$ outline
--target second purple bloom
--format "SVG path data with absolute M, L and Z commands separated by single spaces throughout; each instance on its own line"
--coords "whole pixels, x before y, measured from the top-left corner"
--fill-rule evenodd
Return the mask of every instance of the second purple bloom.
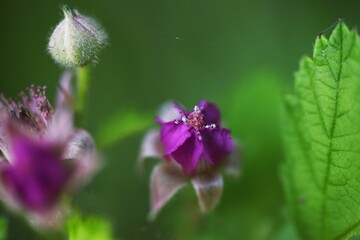
M 223 182 L 221 171 L 234 175 L 238 174 L 239 161 L 240 153 L 238 144 L 230 136 L 230 131 L 221 126 L 220 111 L 215 105 L 202 100 L 194 107 L 192 111 L 187 111 L 179 105 L 174 103 L 170 104 L 166 104 L 161 108 L 159 116 L 157 120 L 161 127 L 160 129 L 154 129 L 149 131 L 144 138 L 140 155 L 140 165 L 143 165 L 145 159 L 150 157 L 163 158 L 163 162 L 154 167 L 152 173 L 150 186 L 151 196 L 151 206 L 150 219 L 154 219 L 163 206 L 173 197 L 176 192 L 186 185 L 187 181 L 191 181 L 197 195 L 200 207 L 203 212 L 208 212 L 219 202 L 222 194 Z
M 182 168 L 187 175 L 191 175 L 194 173 L 199 162 L 202 158 L 213 167 L 217 167 L 227 154 L 228 155 L 232 150 L 232 141 L 229 130 L 221 127 L 220 122 L 220 113 L 217 107 L 213 104 L 202 100 L 195 106 L 193 111 L 188 112 L 178 105 L 174 104 L 174 106 L 178 112 L 177 116 L 169 122 L 165 119 L 158 118 L 158 121 L 161 125 L 160 138 L 165 150 L 165 157 L 171 156 L 176 162 L 180 164 Z

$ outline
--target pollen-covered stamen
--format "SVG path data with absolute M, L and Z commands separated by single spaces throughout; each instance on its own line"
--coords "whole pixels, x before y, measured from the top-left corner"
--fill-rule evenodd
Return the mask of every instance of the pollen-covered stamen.
M 35 87 L 32 85 L 29 89 L 29 93 L 32 99 L 33 103 L 37 109 L 37 110 L 41 112 L 41 114 L 46 120 L 50 120 L 53 113 L 53 110 L 47 98 L 46 97 L 46 86 L 39 86 Z
M 20 109 L 19 114 L 19 118 L 20 122 L 24 123 L 24 124 L 29 126 L 37 130 L 39 130 L 37 126 L 36 122 L 34 118 L 30 112 L 29 110 L 22 106 L 19 106 Z
M 43 87 L 31 85 L 28 89 L 28 92 L 20 92 L 18 101 L 14 101 L 10 99 L 6 99 L 3 95 L 0 95 L 0 110 L 8 113 L 10 118 L 17 121 L 25 126 L 29 129 L 34 130 L 39 132 L 46 128 L 53 115 L 53 109 L 45 95 L 46 87 Z
M 194 111 L 189 114 L 186 118 L 186 124 L 198 131 L 203 128 L 204 124 L 204 115 L 201 110 L 198 106 L 195 106 Z

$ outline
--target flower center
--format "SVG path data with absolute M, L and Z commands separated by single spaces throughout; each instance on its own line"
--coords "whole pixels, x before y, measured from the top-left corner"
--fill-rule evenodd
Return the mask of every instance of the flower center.
M 204 123 L 204 115 L 201 113 L 195 112 L 191 112 L 187 117 L 187 124 L 191 127 L 197 130 L 199 130 L 203 127 Z
M 53 110 L 47 98 L 46 97 L 46 86 L 41 87 L 39 86 L 36 87 L 36 89 L 33 85 L 29 88 L 29 92 L 32 102 L 33 100 L 34 104 L 37 108 L 37 110 L 41 112 L 41 114 L 46 120 L 50 120 L 53 113 Z M 23 97 L 23 101 L 26 101 L 26 97 L 25 100 Z
M 198 106 L 195 106 L 194 111 L 189 114 L 185 119 L 185 123 L 192 128 L 193 128 L 198 131 L 204 126 L 204 115 L 201 110 Z

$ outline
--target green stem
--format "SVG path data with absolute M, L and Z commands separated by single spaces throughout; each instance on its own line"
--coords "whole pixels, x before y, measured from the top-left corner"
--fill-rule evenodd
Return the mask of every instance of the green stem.
M 76 69 L 77 79 L 77 87 L 76 114 L 76 123 L 81 126 L 85 125 L 85 121 L 86 117 L 85 118 L 86 110 L 86 106 L 88 91 L 90 79 L 90 69 L 89 65 L 84 67 L 79 67 Z

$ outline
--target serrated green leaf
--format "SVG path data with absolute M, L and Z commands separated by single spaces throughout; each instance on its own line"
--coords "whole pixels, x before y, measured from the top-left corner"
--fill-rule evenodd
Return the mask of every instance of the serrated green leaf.
M 284 129 L 284 139 L 287 161 L 283 168 L 283 174 L 286 196 L 298 230 L 304 239 L 346 239 L 360 232 L 360 90 L 360 43 L 358 35 L 354 30 L 350 31 L 344 23 L 339 23 L 334 30 L 329 39 L 324 36 L 317 37 L 312 58 L 305 57 L 301 60 L 300 68 L 295 77 L 295 91 L 293 95 L 287 96 L 285 100 Z
M 150 127 L 154 122 L 153 117 L 149 114 L 140 112 L 135 110 L 130 109 L 125 111 L 123 110 L 115 114 L 107 120 L 103 122 L 99 128 L 98 132 L 96 136 L 96 140 L 100 147 L 106 147 L 111 145 L 135 134 L 137 134 L 146 129 Z
M 91 239 L 102 240 L 112 240 L 112 233 L 110 223 L 104 219 L 95 217 L 82 218 L 80 215 L 76 215 L 68 220 L 67 224 L 68 240 L 87 240 Z

